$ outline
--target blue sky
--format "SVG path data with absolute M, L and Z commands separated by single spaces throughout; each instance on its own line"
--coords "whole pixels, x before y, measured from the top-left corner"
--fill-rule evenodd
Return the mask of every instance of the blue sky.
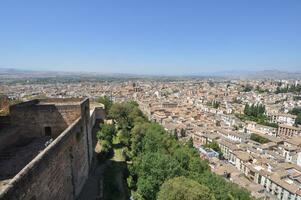
M 295 0 L 178 0 L 44 0 L 1 0 L 0 5 L 0 68 L 12 68 L 36 70 L 93 71 L 108 73 L 165 74 L 198 74 L 218 71 L 241 70 L 253 70 L 274 69 L 292 71 L 301 71 L 301 0 Z

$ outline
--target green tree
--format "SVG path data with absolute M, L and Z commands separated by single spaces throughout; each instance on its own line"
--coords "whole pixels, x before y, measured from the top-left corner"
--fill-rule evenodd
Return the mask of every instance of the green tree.
M 194 147 L 193 142 L 193 141 L 192 137 L 190 137 L 187 143 L 187 145 L 189 148 L 193 148 Z
M 130 131 L 128 129 L 124 128 L 122 128 L 118 133 L 117 135 L 121 144 L 126 146 L 129 147 L 130 145 Z
M 293 99 L 294 101 L 298 101 L 301 100 L 301 96 L 294 96 Z
M 178 133 L 177 129 L 174 129 L 173 131 L 173 135 L 176 140 L 180 139 L 178 137 Z
M 186 136 L 186 132 L 185 129 L 181 128 L 180 131 L 180 133 L 181 137 L 185 137 Z
M 295 85 L 295 84 L 291 85 L 287 85 L 286 87 L 279 87 L 279 86 L 277 87 L 275 92 L 276 94 L 281 93 L 289 93 L 287 92 L 296 93 L 300 93 L 301 91 L 301 85 L 299 84 Z
M 111 108 L 111 107 L 113 104 L 111 100 L 108 96 L 101 96 L 103 97 L 99 97 L 97 101 L 98 102 L 104 105 L 105 106 L 105 110 L 107 114 Z
M 295 124 L 296 126 L 301 125 L 301 114 L 300 112 L 297 116 L 297 118 L 295 120 Z
M 127 103 L 116 103 L 114 104 L 113 104 L 109 112 L 109 116 L 113 119 L 121 126 L 126 125 L 127 127 L 129 120 L 130 107 L 125 104 Z
M 109 153 L 112 149 L 112 143 L 111 142 L 107 140 L 103 140 L 101 143 L 102 147 L 102 152 L 107 153 Z
M 216 109 L 219 108 L 220 104 L 220 102 L 216 101 L 215 100 L 212 104 L 212 107 Z
M 301 114 L 301 108 L 300 107 L 296 107 L 294 108 L 290 111 L 288 112 L 291 114 L 296 115 Z
M 248 116 L 250 115 L 250 107 L 248 103 L 245 105 L 244 112 L 244 114 Z
M 214 150 L 215 151 L 216 151 L 220 152 L 221 151 L 219 146 L 217 142 L 215 141 L 214 141 L 209 144 L 210 148 Z
M 255 118 L 264 118 L 265 116 L 265 106 L 261 104 L 252 104 L 250 107 L 249 104 L 246 104 L 244 110 L 244 114 L 247 116 Z
M 209 171 L 205 171 L 204 173 L 198 174 L 192 174 L 194 175 L 189 177 L 199 183 L 208 187 L 215 197 L 216 200 L 230 200 L 234 199 L 230 197 L 235 197 L 236 200 L 250 200 L 253 198 L 249 195 L 251 194 L 246 190 L 240 187 L 235 184 L 228 182 L 226 180 L 219 176 Z
M 144 124 L 139 124 L 135 125 L 131 131 L 131 145 L 132 155 L 136 156 L 140 153 L 142 152 L 143 146 L 142 141 L 148 128 L 150 124 L 148 123 L 142 123 Z
M 248 92 L 252 91 L 253 87 L 251 85 L 247 84 L 248 85 L 243 86 L 243 92 Z
M 137 103 L 133 101 L 128 101 L 130 102 L 117 103 L 113 104 L 109 112 L 109 116 L 116 121 L 119 127 L 125 127 L 130 130 L 135 124 L 136 123 L 142 123 L 146 120 L 141 111 L 138 107 Z
M 116 130 L 114 125 L 110 124 L 104 124 L 101 126 L 101 130 L 97 133 L 97 138 L 100 140 L 105 140 L 109 142 L 110 143 L 112 143 L 112 140 L 116 133 Z
M 262 144 L 270 142 L 270 140 L 261 136 L 257 134 L 252 133 L 250 137 L 250 139 L 257 142 Z
M 295 115 L 297 116 L 295 120 L 295 126 L 301 125 L 301 108 L 300 107 L 296 107 L 294 108 L 290 111 L 289 112 L 290 114 Z
M 168 180 L 161 186 L 160 191 L 158 194 L 158 200 L 215 200 L 214 196 L 211 192 L 207 187 L 202 185 L 195 181 L 184 177 L 178 177 Z
M 138 123 L 142 123 L 146 121 L 146 120 L 141 110 L 136 106 L 133 106 L 133 103 L 129 105 L 134 107 L 131 108 L 130 110 L 129 117 L 131 125 L 137 124 Z
M 212 141 L 211 143 L 205 145 L 205 147 L 210 148 L 217 152 L 221 155 L 222 155 L 221 149 L 220 148 L 217 142 L 216 141 Z
M 143 199 L 151 200 L 156 200 L 156 195 L 159 190 L 160 186 L 162 185 L 165 180 L 177 176 L 182 175 L 184 172 L 175 158 L 170 155 L 162 154 L 158 152 L 155 153 L 149 152 L 145 153 L 143 157 L 138 157 L 138 160 L 135 162 L 134 160 L 133 166 L 139 178 L 137 184 L 137 189 L 140 194 L 145 198 Z

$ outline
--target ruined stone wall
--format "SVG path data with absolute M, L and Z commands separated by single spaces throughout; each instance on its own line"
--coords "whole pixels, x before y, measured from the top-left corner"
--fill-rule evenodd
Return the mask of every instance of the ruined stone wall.
M 54 141 L 41 152 L 29 163 L 9 182 L 7 187 L 0 193 L 0 200 L 34 200 L 59 199 L 70 200 L 75 199 L 80 193 L 88 176 L 92 160 L 93 149 L 93 145 L 91 133 L 92 128 L 96 120 L 103 119 L 103 109 L 95 109 L 90 114 L 89 101 L 87 98 L 78 104 L 62 105 L 56 105 L 56 109 L 58 109 L 63 119 L 67 119 L 71 120 L 65 124 L 69 125 Z M 19 112 L 28 117 L 28 124 L 31 120 L 53 123 L 61 123 L 55 119 L 55 114 L 43 107 L 36 113 Z M 31 116 L 39 113 L 39 112 L 52 117 L 46 118 Z M 26 107 L 36 106 L 38 102 L 26 102 Z M 71 121 L 75 116 L 79 117 L 71 123 Z M 35 126 L 30 124 L 28 127 Z M 18 108 L 15 113 L 17 115 Z M 48 114 L 44 113 L 47 110 Z M 54 122 L 50 120 L 55 120 Z
M 80 192 L 89 173 L 89 166 L 87 140 L 87 134 L 83 128 L 83 120 L 79 118 L 43 151 L 12 179 L 8 186 L 0 196 L 0 200 L 9 199 L 14 200 L 53 199 L 74 199 Z
M 13 126 L 18 126 L 23 128 L 23 132 L 27 132 L 29 138 L 30 137 L 40 137 L 44 135 L 44 127 L 49 126 L 51 127 L 53 135 L 57 136 L 60 133 L 67 127 L 67 125 L 63 118 L 56 107 L 54 106 L 32 106 L 28 107 L 17 107 L 11 108 L 10 112 L 11 114 L 11 122 Z
M 15 143 L 20 137 L 20 130 L 17 128 L 5 128 L 0 131 L 0 151 L 5 148 Z
M 89 138 L 88 138 L 90 143 L 92 143 L 91 148 L 89 150 L 90 160 L 90 164 L 92 161 L 93 151 L 94 151 L 93 147 L 95 147 L 97 141 L 96 136 L 97 135 L 92 135 L 92 130 L 94 126 L 98 126 L 100 125 L 96 124 L 98 122 L 105 119 L 105 110 L 101 107 L 95 107 L 90 113 L 89 125 L 91 128 L 89 130 Z
M 80 105 L 65 105 L 63 106 L 57 106 L 58 111 L 63 119 L 67 125 L 69 125 L 75 121 L 81 114 L 82 109 L 81 109 Z
M 75 120 L 79 117 L 81 113 L 81 109 L 80 105 L 66 105 L 44 104 L 39 104 L 39 100 L 38 102 L 34 100 L 35 101 L 26 102 L 26 104 L 18 104 L 10 108 L 11 124 L 14 126 L 23 127 L 23 132 L 27 132 L 29 137 L 40 137 L 45 135 L 45 127 L 51 127 L 51 131 L 54 139 Z
M 66 129 L 45 149 L 41 152 L 12 179 L 8 185 L 8 186 L 0 195 L 0 200 L 31 200 L 62 199 L 67 200 L 76 199 L 80 192 L 88 176 L 92 157 L 90 154 L 92 147 L 91 137 L 90 124 L 89 100 L 86 100 L 81 103 L 80 107 L 81 115 Z

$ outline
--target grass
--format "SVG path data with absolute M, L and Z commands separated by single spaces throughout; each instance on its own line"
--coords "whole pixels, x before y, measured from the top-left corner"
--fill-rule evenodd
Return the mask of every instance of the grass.
M 125 161 L 125 159 L 123 155 L 122 154 L 122 149 L 123 149 L 119 139 L 117 136 L 114 136 L 113 140 L 114 154 L 114 158 L 113 156 L 112 160 L 119 161 Z
M 125 161 L 124 156 L 122 154 L 122 149 L 120 148 L 116 149 L 114 149 L 114 157 L 112 159 L 116 161 Z

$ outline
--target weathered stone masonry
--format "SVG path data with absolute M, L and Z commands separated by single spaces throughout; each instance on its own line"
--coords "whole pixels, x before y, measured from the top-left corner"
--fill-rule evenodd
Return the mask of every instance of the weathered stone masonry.
M 49 133 L 55 139 L 18 173 L 14 176 L 0 193 L 0 200 L 8 199 L 15 200 L 23 200 L 64 199 L 68 200 L 75 199 L 79 194 L 88 176 L 90 167 L 92 160 L 92 141 L 91 130 L 96 120 L 104 116 L 99 113 L 100 108 L 95 108 L 90 114 L 89 99 L 50 99 L 48 100 L 36 100 L 17 105 L 11 108 L 12 113 L 11 117 L 14 121 L 12 125 L 26 129 L 25 135 L 36 138 L 43 137 Z

